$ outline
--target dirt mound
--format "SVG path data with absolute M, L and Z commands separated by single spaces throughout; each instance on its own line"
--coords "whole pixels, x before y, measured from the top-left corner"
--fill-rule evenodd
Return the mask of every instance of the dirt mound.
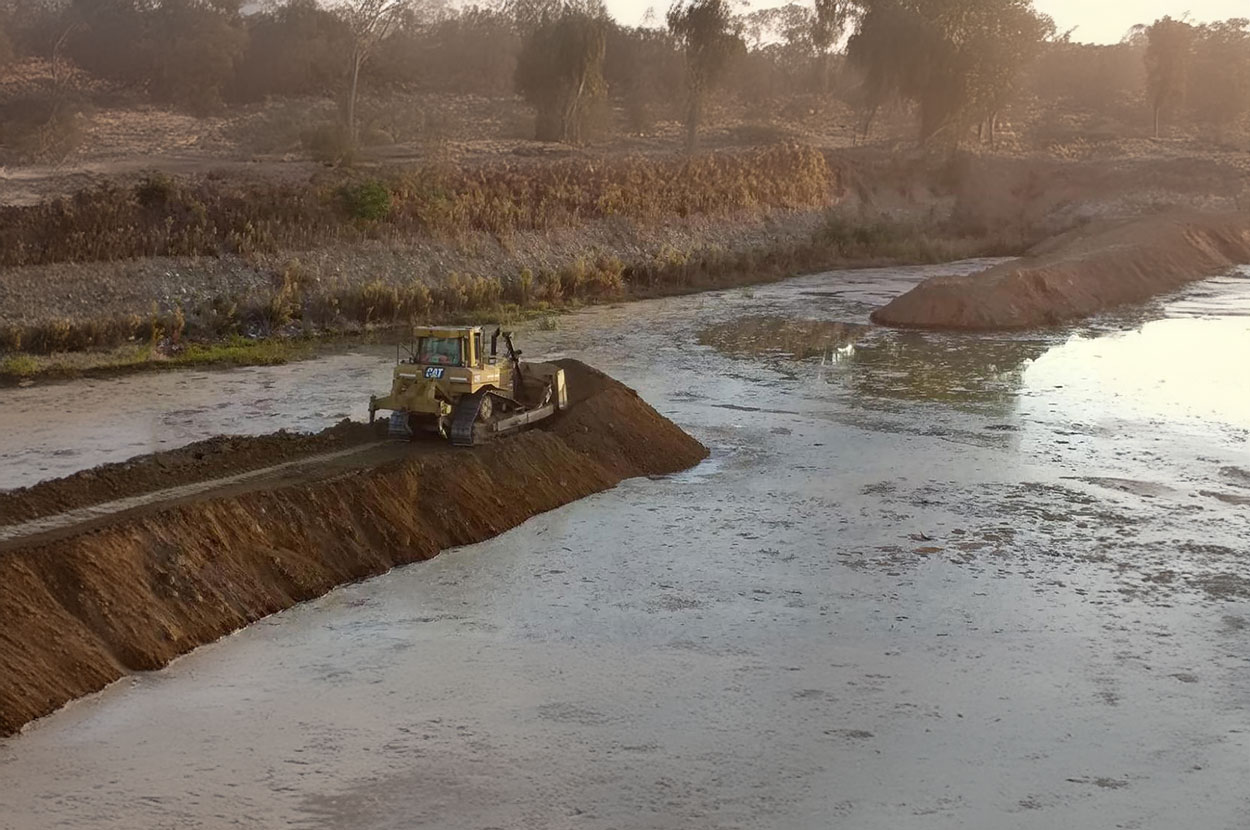
M 430 558 L 446 548 L 481 541 L 513 527 L 535 515 L 611 487 L 627 477 L 667 474 L 698 464 L 708 451 L 623 386 L 581 364 L 563 361 L 579 392 L 576 405 L 541 428 L 464 452 L 416 452 L 384 465 L 276 488 L 213 496 L 124 518 L 110 526 L 50 543 L 0 553 L 0 734 L 9 733 L 74 698 L 99 689 L 130 671 L 157 669 L 179 655 L 274 612 L 322 594 L 339 584 L 383 573 L 394 566 Z
M 330 452 L 377 440 L 380 436 L 376 427 L 346 420 L 317 434 L 281 432 L 262 436 L 218 436 L 169 451 L 138 457 L 16 490 L 0 492 L 0 526 L 20 523 L 92 505 L 271 466 L 307 456 Z
M 1141 302 L 1194 281 L 1227 271 L 1236 264 L 1250 263 L 1250 215 L 1243 213 L 1218 215 L 1172 214 L 1117 224 L 1102 224 L 1065 234 L 1037 247 L 1025 258 L 970 276 L 939 277 L 927 281 L 873 313 L 875 323 L 900 327 L 983 330 L 1032 328 L 1085 317 L 1117 306 Z
M 577 360 L 569 359 L 551 361 L 564 370 L 570 406 L 575 406 L 609 388 L 627 388 L 606 374 Z

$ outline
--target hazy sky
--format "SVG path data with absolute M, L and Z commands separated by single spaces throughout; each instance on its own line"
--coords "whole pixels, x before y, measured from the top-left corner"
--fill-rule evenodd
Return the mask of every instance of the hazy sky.
M 1179 17 L 1188 12 L 1195 21 L 1203 22 L 1238 17 L 1250 17 L 1250 2 L 1246 0 L 1035 0 L 1036 8 L 1054 17 L 1061 32 L 1076 27 L 1072 40 L 1083 42 L 1118 42 L 1131 27 L 1138 23 L 1148 23 L 1165 15 Z M 652 7 L 661 19 L 669 4 L 666 0 L 605 0 L 614 17 L 624 23 L 639 23 L 648 8 Z M 789 0 L 752 0 L 751 8 L 764 8 L 782 4 Z
M 1035 0 L 1035 6 L 1041 11 L 1052 16 L 1061 32 L 1076 27 L 1072 40 L 1084 42 L 1118 42 L 1134 24 L 1149 23 L 1165 15 L 1181 18 L 1187 11 L 1193 20 L 1203 22 L 1240 17 L 1250 17 L 1250 3 L 1245 0 Z

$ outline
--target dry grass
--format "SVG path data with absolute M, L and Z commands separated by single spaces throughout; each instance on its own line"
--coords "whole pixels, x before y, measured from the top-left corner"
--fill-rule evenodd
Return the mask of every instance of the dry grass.
M 503 276 L 454 272 L 436 282 L 417 277 L 406 282 L 374 281 L 325 287 L 296 261 L 290 263 L 268 291 L 242 298 L 217 297 L 200 307 L 160 314 L 48 321 L 37 324 L 0 326 L 0 354 L 43 356 L 126 346 L 157 361 L 180 356 L 200 342 L 241 344 L 241 335 L 254 339 L 302 339 L 328 334 L 392 327 L 418 321 L 463 322 L 533 316 L 549 319 L 553 312 L 579 305 L 763 283 L 803 272 L 835 267 L 934 262 L 1019 252 L 1023 242 L 988 236 L 960 237 L 942 229 L 876 219 L 863 220 L 832 211 L 807 239 L 772 240 L 734 251 L 712 246 L 681 251 L 670 247 L 630 262 L 608 255 L 580 258 L 552 268 L 521 268 Z
M 110 182 L 40 205 L 0 207 L 0 267 L 101 261 L 158 256 L 193 256 L 299 250 L 369 239 L 402 239 L 420 235 L 453 236 L 474 230 L 497 234 L 575 226 L 585 221 L 616 216 L 656 223 L 675 216 L 716 215 L 754 208 L 799 208 L 830 204 L 838 178 L 820 151 L 799 146 L 779 146 L 677 159 L 564 160 L 543 164 L 493 164 L 476 168 L 430 166 L 387 173 L 371 180 L 353 180 L 340 173 L 306 184 L 230 183 L 212 178 L 178 179 L 156 174 L 129 188 Z M 363 186 L 389 196 L 387 210 L 362 214 L 349 196 Z

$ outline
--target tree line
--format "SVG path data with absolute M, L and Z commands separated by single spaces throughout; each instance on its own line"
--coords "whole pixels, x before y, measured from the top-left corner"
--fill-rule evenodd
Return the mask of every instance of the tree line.
M 741 13 L 731 0 L 676 0 L 663 17 L 633 28 L 613 21 L 599 0 L 507 0 L 452 9 L 439 0 L 271 0 L 257 10 L 239 0 L 0 0 L 0 64 L 26 55 L 48 59 L 58 84 L 76 66 L 96 77 L 144 92 L 151 100 L 205 112 L 230 104 L 301 95 L 337 95 L 347 142 L 358 140 L 357 101 L 361 90 L 409 89 L 492 96 L 518 93 L 534 110 L 537 139 L 581 144 L 593 137 L 610 105 L 622 109 L 631 129 L 642 130 L 677 104 L 688 147 L 694 148 L 712 96 L 725 93 L 762 105 L 799 94 L 838 97 L 858 113 L 857 132 L 868 135 L 883 110 L 911 112 L 919 142 L 992 140 L 1003 109 L 1024 95 L 1112 108 L 1139 94 L 1149 108 L 1157 134 L 1168 119 L 1229 126 L 1250 114 L 1250 22 L 1241 19 L 1203 25 L 1169 18 L 1135 28 L 1121 45 L 1102 47 L 1076 45 L 1028 0 L 818 0 Z

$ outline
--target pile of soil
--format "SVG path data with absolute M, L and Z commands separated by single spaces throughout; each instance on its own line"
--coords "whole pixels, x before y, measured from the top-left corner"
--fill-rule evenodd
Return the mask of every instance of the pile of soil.
M 317 434 L 282 432 L 261 436 L 218 436 L 169 451 L 136 457 L 122 462 L 104 465 L 59 479 L 43 482 L 24 488 L 0 492 L 0 526 L 21 523 L 75 509 L 192 483 L 234 475 L 321 453 L 327 453 L 378 440 L 385 428 L 385 424 L 368 425 L 345 420 Z
M 1144 302 L 1156 295 L 1178 289 L 1187 283 L 1225 272 L 1236 265 L 1250 263 L 1250 214 L 1241 213 L 1216 215 L 1172 214 L 1120 223 L 1098 225 L 1067 233 L 1037 247 L 1021 260 L 1000 265 L 976 275 L 931 278 L 872 314 L 872 320 L 883 325 L 912 328 L 987 330 L 1034 328 L 1085 317 L 1122 305 Z
M 0 552 L 0 734 L 8 734 L 74 698 L 100 689 L 129 672 L 160 668 L 179 655 L 277 611 L 321 595 L 340 584 L 377 575 L 399 565 L 427 559 L 447 548 L 481 541 L 513 527 L 538 514 L 612 487 L 627 477 L 670 474 L 699 463 L 708 451 L 622 385 L 574 361 L 563 361 L 576 404 L 543 427 L 464 452 L 410 452 L 387 464 L 269 489 L 219 494 L 126 516 L 113 525 L 50 542 Z

